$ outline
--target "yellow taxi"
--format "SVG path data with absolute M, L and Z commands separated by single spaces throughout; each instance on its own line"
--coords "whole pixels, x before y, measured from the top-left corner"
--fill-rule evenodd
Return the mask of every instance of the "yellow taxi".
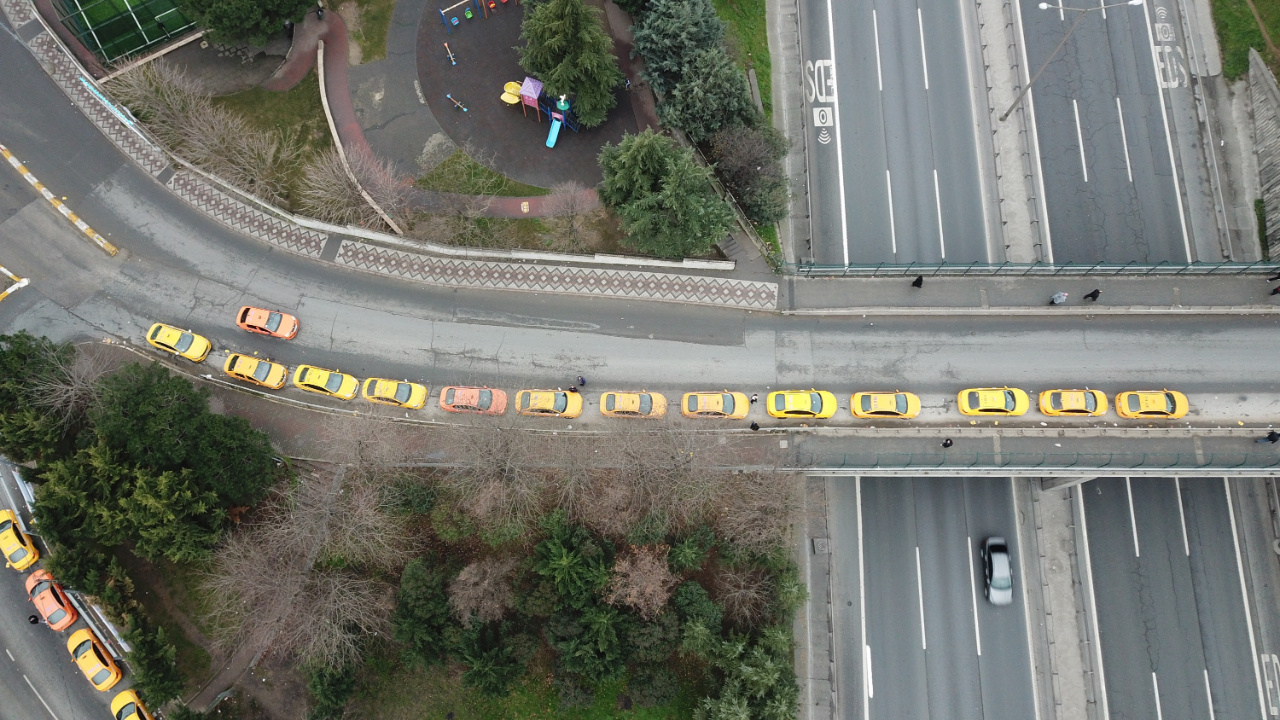
M 521 390 L 516 395 L 516 410 L 519 414 L 529 416 L 550 416 L 570 418 L 576 418 L 582 413 L 583 401 L 580 393 L 555 390 Z
M 851 395 L 851 411 L 854 416 L 862 419 L 893 418 L 907 419 L 916 417 L 920 413 L 921 405 L 919 397 L 912 393 L 896 391 L 894 392 L 861 392 Z
M 1130 391 L 1119 393 L 1115 399 L 1116 412 L 1123 418 L 1132 419 L 1156 418 L 1167 419 L 1176 419 L 1185 416 L 1189 410 L 1189 404 L 1185 395 L 1179 392 L 1164 389 L 1149 391 Z
M 10 509 L 0 509 L 0 551 L 5 555 L 6 565 L 20 571 L 27 569 L 39 559 L 39 552 L 31 538 L 22 531 L 18 525 L 16 515 Z
M 149 713 L 134 690 L 130 689 L 117 694 L 111 703 L 112 716 L 117 720 L 153 720 L 153 716 Z
M 283 365 L 250 356 L 233 353 L 228 356 L 223 368 L 225 373 L 236 379 L 272 389 L 279 389 L 284 386 L 288 375 L 287 368 Z
M 1015 388 L 999 387 L 997 388 L 972 388 L 961 391 L 958 395 L 958 409 L 963 415 L 978 416 L 1017 416 L 1025 414 L 1029 408 L 1029 396 L 1025 391 Z
M 600 411 L 602 415 L 609 417 L 638 418 L 660 418 L 665 416 L 667 409 L 667 401 L 663 395 L 656 393 L 643 392 L 607 392 L 602 394 L 600 400 Z
M 301 389 L 347 400 L 354 398 L 359 388 L 359 383 L 355 377 L 338 371 L 330 370 L 304 364 L 299 366 L 295 371 L 293 378 L 293 384 Z
M 820 419 L 831 418 L 837 410 L 837 402 L 835 396 L 829 392 L 812 389 L 808 391 L 801 390 L 773 391 L 766 396 L 766 409 L 769 415 L 776 418 L 803 418 Z
M 1109 407 L 1106 395 L 1100 391 L 1088 389 L 1079 390 L 1067 389 L 1057 389 L 1040 392 L 1039 397 L 1039 408 L 1041 413 L 1048 416 L 1099 416 L 1105 414 Z
M 419 409 L 424 406 L 428 395 L 428 388 L 423 385 L 406 381 L 397 381 L 379 378 L 368 378 L 363 382 L 362 393 L 364 399 L 376 403 L 390 405 L 408 409 Z
M 160 350 L 174 354 L 195 362 L 202 362 L 208 355 L 212 347 L 210 342 L 202 336 L 161 323 L 155 323 L 149 330 L 146 337 L 148 343 Z
M 122 677 L 121 671 L 100 641 L 90 629 L 81 629 L 72 634 L 68 640 L 67 647 L 75 662 L 87 679 L 100 691 L 110 690 Z
M 684 417 L 693 418 L 707 418 L 740 419 L 745 418 L 749 412 L 750 401 L 744 393 L 726 391 L 720 392 L 696 392 L 684 394 L 681 401 L 681 412 Z

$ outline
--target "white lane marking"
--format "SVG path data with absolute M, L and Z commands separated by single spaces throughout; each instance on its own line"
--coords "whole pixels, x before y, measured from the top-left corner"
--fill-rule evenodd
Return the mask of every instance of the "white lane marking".
M 883 84 L 880 46 L 878 30 L 878 21 L 876 12 L 873 8 L 873 29 L 875 42 L 877 69 L 878 89 L 883 92 Z
M 894 219 L 893 198 L 891 178 L 891 171 L 886 168 L 886 184 L 888 196 L 888 204 L 890 224 L 892 252 L 896 255 L 896 231 Z
M 1104 667 L 1102 663 L 1102 653 L 1097 618 L 1098 620 L 1096 597 L 1094 586 L 1086 518 L 1082 492 L 1077 491 L 1075 494 L 1078 506 L 1078 512 L 1084 548 L 1085 569 L 1090 591 L 1089 596 L 1090 611 L 1093 618 L 1093 646 L 1095 650 L 1095 665 L 1098 677 L 1103 720 L 1110 720 L 1109 711 L 1109 705 L 1106 688 Z
M 929 90 L 929 83 L 927 57 L 923 28 L 922 10 L 918 6 L 917 10 L 919 27 L 921 50 L 925 89 Z
M 1248 629 L 1260 710 L 1263 718 L 1270 718 L 1264 697 L 1253 624 L 1244 574 L 1239 539 L 1229 481 L 1228 477 L 1222 477 L 1227 501 L 1232 535 L 1235 551 L 1240 588 Z
M 1127 136 L 1124 121 L 1124 117 L 1120 99 L 1117 95 L 1116 100 L 1116 105 L 1118 113 L 1124 153 L 1129 182 L 1133 183 L 1133 178 L 1129 152 L 1127 144 Z
M 1126 476 L 1125 481 L 1128 502 L 1128 506 L 1132 532 L 1135 557 L 1140 557 L 1140 553 L 1133 500 L 1132 495 L 1130 478 Z
M 863 523 L 861 497 L 861 477 L 857 476 L 855 480 L 855 489 L 857 516 L 857 523 L 859 536 L 858 545 L 858 566 L 859 580 L 861 633 L 860 640 L 863 644 L 865 657 L 864 672 L 864 681 L 863 718 L 869 717 L 869 701 L 873 693 L 873 682 L 871 664 L 871 649 L 866 637 L 866 610 L 863 538 Z
M 8 656 L 11 661 L 16 662 L 16 660 L 10 651 L 6 648 L 5 651 L 7 656 Z
M 945 241 L 942 216 L 941 211 L 941 202 L 938 177 L 936 167 L 933 171 L 933 177 L 939 234 L 941 255 L 942 260 L 946 260 L 945 249 Z
M 919 547 L 916 546 L 915 551 L 916 561 L 919 607 L 920 620 L 922 637 L 922 649 L 927 651 L 927 642 L 925 628 L 925 621 L 923 603 L 922 580 L 920 557 Z
M 840 122 L 840 97 L 837 92 L 836 100 L 832 105 L 836 141 L 838 180 L 840 199 L 840 208 L 843 250 L 843 261 L 846 267 L 849 263 L 849 249 L 847 227 L 847 215 L 842 145 L 842 136 Z M 834 39 L 834 29 L 832 7 L 832 0 L 827 0 L 827 15 L 829 42 L 830 63 L 829 70 L 833 77 L 839 79 L 836 70 L 836 55 Z
M 1031 154 L 1034 169 L 1037 200 L 1040 218 L 1038 225 L 1042 236 L 1046 262 L 1051 265 L 1055 263 L 1052 243 L 1043 172 L 1034 107 L 1034 92 L 1029 89 L 1023 101 L 1032 139 L 1031 143 L 1034 150 Z M 1013 2 L 1014 21 L 1023 42 L 1017 43 L 1020 57 L 1019 67 L 1022 68 L 1019 80 L 1028 79 L 1031 71 L 1026 51 L 1027 44 L 1021 16 L 1021 2 Z M 1059 2 L 1060 20 L 1065 20 L 1061 2 Z
M 1079 151 L 1082 167 L 1084 182 L 1088 183 L 1088 176 L 1085 153 L 1083 145 L 1082 131 L 1078 109 L 1078 102 L 1073 98 L 1072 100 L 1074 117 L 1076 126 Z
M 1175 154 L 1172 142 L 1165 103 L 1165 91 L 1159 73 L 1160 65 L 1156 58 L 1157 45 L 1154 40 L 1150 15 L 1147 2 L 1142 4 L 1149 42 L 1157 90 L 1161 101 L 1159 104 L 1165 132 L 1165 137 L 1170 160 L 1174 183 L 1175 196 L 1177 203 L 1179 220 L 1184 242 L 1184 248 L 1186 255 L 1186 262 L 1192 262 L 1192 255 L 1183 204 Z
M 1156 715 L 1156 720 L 1162 720 L 1162 711 L 1159 694 L 1158 682 L 1156 673 L 1153 671 L 1152 673 L 1153 689 L 1157 714 Z
M 1106 18 L 1106 9 L 1107 5 L 1105 4 L 1106 0 L 1098 0 L 1101 11 L 1102 18 L 1105 20 Z
M 972 542 L 972 538 L 970 535 L 967 539 L 966 553 L 968 556 L 969 569 L 970 573 L 972 606 L 974 621 L 977 655 L 981 657 L 981 644 L 979 620 L 977 611 L 976 592 L 977 579 L 974 570 L 973 562 L 974 546 Z
M 866 685 L 864 697 L 868 699 L 874 697 L 874 692 L 871 649 L 869 645 L 864 645 L 865 656 L 866 680 Z
M 1189 557 L 1189 550 L 1188 535 L 1186 525 L 1184 508 L 1181 497 L 1180 484 L 1180 479 L 1175 477 L 1175 488 L 1178 504 L 1185 555 Z
M 1213 709 L 1213 705 L 1211 689 L 1207 672 L 1207 667 L 1204 670 L 1204 676 L 1206 695 L 1208 702 L 1209 720 L 1215 720 L 1215 714 Z
M 57 715 L 53 711 L 34 686 L 25 674 L 22 676 L 30 688 L 54 720 L 59 720 Z

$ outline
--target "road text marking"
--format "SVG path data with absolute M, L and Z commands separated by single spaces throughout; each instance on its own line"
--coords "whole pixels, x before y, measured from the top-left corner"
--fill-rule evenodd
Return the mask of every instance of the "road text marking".
M 1084 180 L 1084 182 L 1088 183 L 1088 176 L 1085 153 L 1083 145 L 1082 131 L 1080 121 L 1078 110 L 1078 102 L 1073 98 L 1072 102 L 1077 134 L 1078 144 Z
M 833 104 L 837 158 L 838 181 L 840 196 L 840 207 L 843 253 L 843 263 L 847 266 L 849 262 L 849 254 L 847 226 L 847 215 L 844 173 L 843 168 L 842 136 L 840 125 L 838 96 Z M 832 5 L 832 0 L 827 0 L 827 16 L 829 43 L 830 71 L 833 79 L 836 71 L 835 62 L 836 54 Z
M 1124 153 L 1129 182 L 1132 183 L 1133 179 L 1129 152 L 1127 144 L 1127 136 L 1124 122 L 1124 118 L 1120 98 L 1116 96 L 1116 105 L 1118 113 Z

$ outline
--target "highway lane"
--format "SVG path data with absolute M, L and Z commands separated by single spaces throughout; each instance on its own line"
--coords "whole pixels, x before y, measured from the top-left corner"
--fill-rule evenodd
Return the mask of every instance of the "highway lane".
M 810 186 L 816 264 L 855 264 L 989 261 L 982 191 L 963 13 L 972 11 L 957 2 L 917 4 L 857 0 L 851 3 L 807 2 L 803 14 L 809 112 Z
M 1222 481 L 1106 478 L 1084 484 L 1082 491 L 1107 703 L 1112 717 L 1186 717 L 1257 718 L 1256 679 L 1253 673 L 1244 610 Z
M 866 644 L 870 667 L 867 718 L 984 718 L 988 720 L 1024 720 L 1035 716 L 1028 637 L 1020 587 L 1013 606 L 996 608 L 982 597 L 982 577 L 976 549 L 983 538 L 998 534 L 1008 539 L 1016 568 L 1018 552 L 1010 480 L 986 478 L 861 478 L 857 514 L 864 525 L 859 538 L 864 565 Z M 846 486 L 831 499 L 831 506 L 843 515 L 850 494 Z M 839 676 L 853 683 L 865 670 L 842 666 Z M 847 715 L 853 702 L 845 689 L 844 710 Z M 838 478 L 830 483 L 848 485 L 852 479 Z M 832 531 L 847 532 L 843 522 Z M 1015 572 L 1015 588 L 1022 580 Z
M 1096 8 L 1080 18 L 1078 10 L 1039 9 L 1037 0 L 1022 0 L 1021 15 L 1029 72 L 1037 71 L 1078 20 L 1077 28 L 1032 87 L 1051 239 L 1051 259 L 1059 263 L 1090 264 L 1097 262 L 1183 263 L 1191 260 L 1169 135 L 1144 7 L 1124 6 L 1100 10 L 1088 2 L 1063 4 Z M 1173 4 L 1159 0 L 1152 4 L 1170 11 Z M 1161 24 L 1173 31 L 1175 15 Z M 1172 69 L 1165 75 L 1178 77 Z

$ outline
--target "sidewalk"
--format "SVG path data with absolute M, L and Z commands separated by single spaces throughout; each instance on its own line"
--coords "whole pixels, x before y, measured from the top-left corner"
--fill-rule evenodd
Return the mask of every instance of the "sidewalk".
M 789 276 L 784 279 L 783 311 L 799 314 L 849 314 L 867 312 L 882 314 L 1057 314 L 1061 315 L 1214 313 L 1231 314 L 1280 314 L 1280 297 L 1268 294 L 1278 283 L 1265 280 L 1272 270 L 1264 267 L 1249 275 L 1192 275 L 1136 276 L 1110 275 L 1072 276 L 925 276 L 922 289 L 913 287 L 915 272 L 893 277 L 812 279 Z M 1067 292 L 1068 300 L 1062 304 L 1050 307 L 1049 300 L 1057 292 Z M 1095 289 L 1102 290 L 1098 302 L 1084 301 L 1083 296 Z

